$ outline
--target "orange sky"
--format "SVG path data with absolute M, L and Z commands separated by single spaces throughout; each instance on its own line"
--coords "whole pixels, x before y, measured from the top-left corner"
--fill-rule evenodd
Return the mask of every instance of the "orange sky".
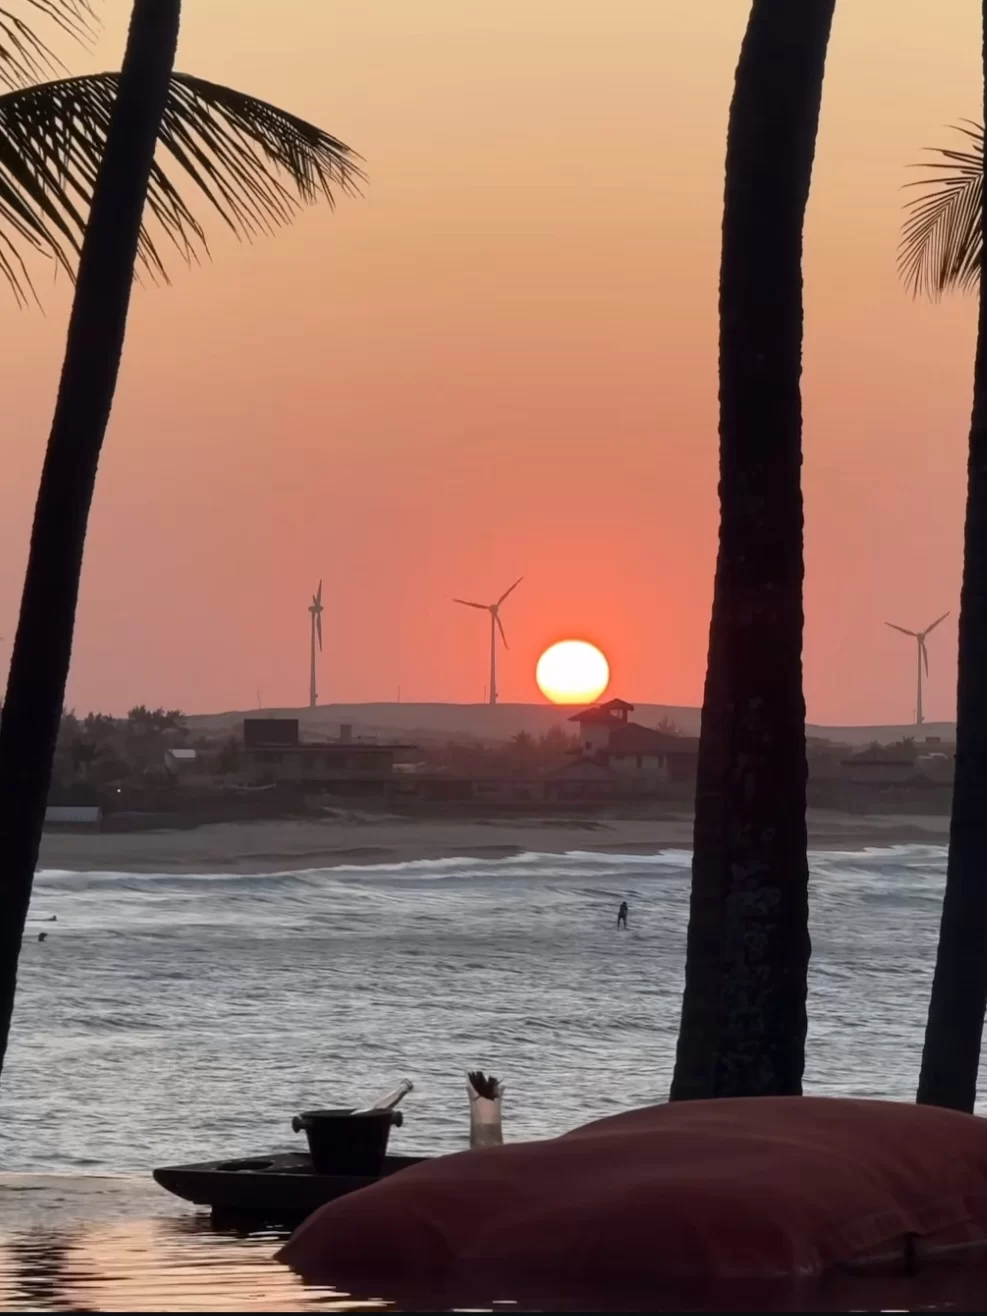
M 525 574 L 503 614 L 511 645 L 499 672 L 503 701 L 538 699 L 533 668 L 541 647 L 569 634 L 598 640 L 612 661 L 613 692 L 644 701 L 701 701 L 716 526 L 716 287 L 726 111 L 747 5 L 740 0 L 298 0 L 186 0 L 180 67 L 249 90 L 319 122 L 364 154 L 371 181 L 365 198 L 307 212 L 291 231 L 238 248 L 213 224 L 215 263 L 176 275 L 171 289 L 136 292 L 121 386 L 101 469 L 87 555 L 68 702 L 118 712 L 139 701 L 201 711 L 306 700 L 308 598 L 323 575 L 327 600 L 322 699 L 480 700 L 487 675 L 484 617 L 453 606 L 449 596 L 490 599 Z M 882 626 L 885 618 L 913 628 L 953 610 L 931 641 L 927 717 L 952 717 L 964 474 L 975 313 L 972 298 L 913 305 L 896 282 L 895 254 L 907 168 L 929 144 L 952 140 L 944 125 L 979 115 L 979 7 L 967 0 L 886 0 L 838 4 L 806 241 L 807 704 L 814 722 L 903 722 L 913 715 L 914 662 L 909 642 Z M 7 319 L 0 633 L 12 637 L 33 500 L 61 356 L 68 295 L 62 285 L 43 288 L 45 315 L 0 302 Z M 105 30 L 92 54 L 59 47 L 72 68 L 118 67 L 128 4 L 104 0 Z

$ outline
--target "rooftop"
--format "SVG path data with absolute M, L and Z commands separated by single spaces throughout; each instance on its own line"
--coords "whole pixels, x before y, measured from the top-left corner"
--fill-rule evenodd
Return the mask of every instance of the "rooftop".
M 614 728 L 609 739 L 608 752 L 620 756 L 646 754 L 691 753 L 695 751 L 697 741 L 659 731 L 634 723 L 628 723 Z
M 289 744 L 268 743 L 248 744 L 244 747 L 249 753 L 272 754 L 293 754 L 338 753 L 343 755 L 355 752 L 409 751 L 419 748 L 411 743 L 383 742 L 365 740 L 329 741 L 327 742 L 300 742 Z
M 615 698 L 601 704 L 585 709 L 568 719 L 581 724 L 611 725 L 618 722 L 626 722 L 626 715 L 634 710 L 634 705 L 622 700 Z
M 548 769 L 543 775 L 549 779 L 570 777 L 578 779 L 587 777 L 592 779 L 619 780 L 619 776 L 608 766 L 599 762 L 597 758 L 591 756 L 581 755 L 568 763 Z

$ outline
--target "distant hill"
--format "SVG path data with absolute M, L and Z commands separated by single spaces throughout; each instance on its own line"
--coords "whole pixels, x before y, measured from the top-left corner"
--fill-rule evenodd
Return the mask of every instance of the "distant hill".
M 507 741 L 522 731 L 537 736 L 556 726 L 574 730 L 568 720 L 577 709 L 543 704 L 512 704 L 388 703 L 332 704 L 316 708 L 252 709 L 188 717 L 189 728 L 203 735 L 238 731 L 244 717 L 269 716 L 299 717 L 304 737 L 311 739 L 335 739 L 341 724 L 351 725 L 353 735 L 418 742 L 466 738 L 488 742 Z M 955 739 L 955 723 L 926 723 L 919 734 L 913 725 L 840 727 L 807 726 L 808 736 L 855 746 L 890 743 L 910 736 L 918 740 L 933 736 L 951 744 Z M 651 727 L 667 718 L 684 734 L 694 736 L 699 734 L 700 709 L 692 707 L 636 703 L 633 719 Z

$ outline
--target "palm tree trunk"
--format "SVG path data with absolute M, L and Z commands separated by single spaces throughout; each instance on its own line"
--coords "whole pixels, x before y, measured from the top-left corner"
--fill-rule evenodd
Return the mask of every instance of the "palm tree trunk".
M 946 882 L 937 955 L 918 1089 L 918 1101 L 973 1112 L 987 996 L 987 811 L 983 805 L 987 777 L 987 495 L 987 299 L 981 274 L 978 330 L 968 462 L 968 478 L 963 571 L 960 603 L 955 771 Z M 984 106 L 987 115 L 987 0 L 983 6 Z M 979 197 L 981 229 L 987 235 L 987 208 Z
M 69 665 L 86 530 L 100 452 L 110 414 L 121 359 L 145 196 L 177 46 L 181 0 L 135 0 L 122 72 L 83 245 L 56 407 L 37 499 L 30 551 L 0 730 L 0 1069 L 5 1056 L 15 993 L 18 958 L 37 859 Z
M 683 1007 L 671 1099 L 800 1093 L 804 1059 L 808 959 L 805 714 L 802 686 L 803 519 L 801 485 L 802 230 L 811 177 L 827 47 L 835 0 L 754 0 L 738 66 L 728 129 L 720 291 L 720 531 L 699 752 L 691 903 Z

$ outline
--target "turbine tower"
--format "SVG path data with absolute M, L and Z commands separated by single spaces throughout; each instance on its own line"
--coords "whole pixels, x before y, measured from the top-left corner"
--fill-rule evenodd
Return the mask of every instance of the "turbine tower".
M 310 672 L 310 684 L 309 707 L 314 709 L 317 705 L 316 658 L 316 643 L 318 643 L 318 651 L 322 653 L 322 614 L 324 610 L 322 602 L 322 581 L 320 580 L 318 588 L 308 609 L 311 619 Z
M 885 623 L 888 627 L 917 640 L 917 679 L 916 726 L 922 726 L 924 721 L 922 697 L 923 691 L 923 665 L 927 676 L 929 672 L 929 664 L 926 639 L 930 632 L 949 616 L 948 611 L 920 632 L 915 632 L 899 626 L 893 623 Z
M 488 703 L 494 706 L 497 702 L 496 665 L 496 637 L 498 628 L 505 648 L 508 648 L 506 637 L 499 613 L 499 609 L 506 599 L 521 582 L 523 577 L 516 580 L 495 603 L 487 605 L 455 598 L 455 603 L 489 612 L 491 620 L 490 649 L 490 670 Z

